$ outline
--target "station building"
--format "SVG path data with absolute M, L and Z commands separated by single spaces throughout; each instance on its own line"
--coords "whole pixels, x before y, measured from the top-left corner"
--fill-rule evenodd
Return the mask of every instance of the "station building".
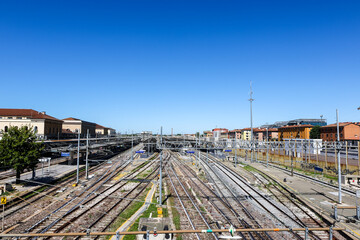
M 75 118 L 71 117 L 63 119 L 62 129 L 78 134 L 80 132 L 81 137 L 86 137 L 87 131 L 88 129 L 90 137 L 95 137 L 96 135 L 96 124 L 91 122 L 89 122 Z
M 0 136 L 3 133 L 8 131 L 9 127 L 16 126 L 20 127 L 25 126 L 31 127 L 34 131 L 39 139 L 56 139 L 61 137 L 62 131 L 62 127 L 63 121 L 51 116 L 46 114 L 46 112 L 39 112 L 32 109 L 8 109 L 2 108 L 0 111 Z
M 116 136 L 116 130 L 112 128 L 108 128 L 108 132 L 109 136 Z
M 96 136 L 108 136 L 109 134 L 109 128 L 102 126 L 98 124 L 96 124 Z

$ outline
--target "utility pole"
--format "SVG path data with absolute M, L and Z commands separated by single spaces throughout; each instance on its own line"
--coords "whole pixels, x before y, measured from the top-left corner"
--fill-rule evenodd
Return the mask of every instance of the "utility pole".
M 337 143 L 335 149 L 337 150 L 338 162 L 338 184 L 339 188 L 338 199 L 338 203 L 340 204 L 342 203 L 341 186 L 341 167 L 340 150 L 340 137 L 339 124 L 338 109 L 336 109 L 337 128 Z
M 132 130 L 132 135 L 131 136 L 132 142 L 131 155 L 131 163 L 133 166 L 133 159 L 134 161 L 133 156 L 133 132 Z
M 198 140 L 198 158 L 197 165 L 199 166 L 197 166 L 199 169 L 200 162 L 199 162 L 201 158 L 200 157 L 200 133 L 199 131 Z
M 234 158 L 235 168 L 237 164 L 237 135 L 235 130 L 235 153 Z
M 251 138 L 250 142 L 251 158 L 251 162 L 253 162 L 253 125 L 252 108 L 252 103 L 254 100 L 252 97 L 253 92 L 252 91 L 252 83 L 250 80 L 250 100 L 249 98 L 250 104 L 250 115 L 251 131 Z
M 162 127 L 161 125 L 161 129 L 160 133 L 161 131 L 160 140 L 160 171 L 159 188 L 159 204 L 161 207 L 162 203 L 162 150 L 163 152 L 162 147 Z
M 76 186 L 79 182 L 79 160 L 80 144 L 80 128 L 78 131 L 78 141 L 77 156 L 77 171 Z
M 266 166 L 268 169 L 269 157 L 269 143 L 268 132 L 268 128 L 266 128 L 267 134 L 266 141 L 267 147 L 266 162 Z
M 86 148 L 86 180 L 88 180 L 88 156 L 89 140 L 89 129 L 87 129 L 87 133 Z

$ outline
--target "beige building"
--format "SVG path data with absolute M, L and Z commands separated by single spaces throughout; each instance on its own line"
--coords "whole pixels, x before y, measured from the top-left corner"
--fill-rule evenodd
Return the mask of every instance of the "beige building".
M 109 128 L 107 128 L 98 124 L 96 124 L 96 136 L 108 136 L 109 134 Z
M 65 131 L 70 131 L 74 133 L 78 133 L 80 130 L 80 134 L 82 137 L 86 137 L 87 130 L 89 130 L 89 133 L 90 137 L 95 137 L 96 135 L 96 124 L 91 122 L 84 121 L 79 119 L 70 117 L 71 118 L 67 118 L 63 119 L 62 129 L 67 130 Z
M 108 132 L 109 136 L 116 136 L 116 130 L 112 128 L 108 128 Z M 152 136 L 152 133 L 151 134 Z
M 3 133 L 8 131 L 9 127 L 14 126 L 19 126 L 17 127 L 25 126 L 32 127 L 39 139 L 56 139 L 60 137 L 62 132 L 62 125 L 63 121 L 48 115 L 44 112 L 38 112 L 34 110 L 30 109 L 0 109 L 0 136 Z

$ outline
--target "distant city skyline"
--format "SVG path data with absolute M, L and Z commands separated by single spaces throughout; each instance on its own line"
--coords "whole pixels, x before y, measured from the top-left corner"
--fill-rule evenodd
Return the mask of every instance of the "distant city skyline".
M 187 1 L 181 2 L 155 1 L 149 2 L 119 1 L 96 2 L 12 1 L 0 3 L 0 77 L 1 81 L 0 108 L 25 108 L 43 111 L 59 119 L 73 117 L 101 124 L 121 132 L 138 132 L 148 130 L 157 133 L 162 125 L 165 133 L 190 133 L 221 127 L 232 129 L 250 127 L 249 94 L 250 81 L 252 81 L 254 126 L 301 118 L 325 118 L 329 124 L 336 122 L 336 108 L 341 122 L 360 122 L 360 88 L 360 17 L 358 13 L 360 2 L 356 1 L 270 1 Z

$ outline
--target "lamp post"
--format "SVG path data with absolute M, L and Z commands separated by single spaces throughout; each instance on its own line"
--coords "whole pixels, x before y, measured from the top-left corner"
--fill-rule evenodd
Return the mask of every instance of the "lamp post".
M 253 124 L 252 107 L 252 103 L 254 100 L 252 97 L 253 92 L 252 91 L 252 82 L 250 82 L 250 100 L 249 98 L 250 104 L 250 116 L 251 130 L 250 143 L 251 159 L 251 164 L 253 161 Z
M 80 151 L 80 128 L 78 131 L 78 139 L 77 154 L 77 169 L 76 186 L 79 182 L 79 157 L 80 153 L 79 155 Z
M 266 166 L 268 169 L 268 162 L 269 158 L 268 160 L 269 154 L 269 143 L 268 132 L 268 128 L 266 128 L 267 135 L 266 140 L 267 149 L 266 162 Z
M 340 204 L 342 203 L 341 186 L 341 167 L 340 150 L 340 135 L 339 124 L 338 109 L 336 109 L 336 113 L 337 127 L 337 143 L 335 147 L 336 151 L 337 149 L 338 163 L 338 185 L 339 189 L 338 198 L 338 203 Z

